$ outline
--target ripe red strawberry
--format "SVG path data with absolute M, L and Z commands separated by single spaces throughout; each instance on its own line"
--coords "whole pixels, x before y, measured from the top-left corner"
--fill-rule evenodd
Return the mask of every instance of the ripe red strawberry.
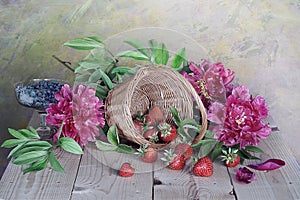
M 150 163 L 155 162 L 157 160 L 158 154 L 157 150 L 156 150 L 153 148 L 148 145 L 150 144 L 145 144 L 147 145 L 142 146 L 138 149 L 138 153 L 141 157 L 141 160 L 145 162 Z
M 164 142 L 170 142 L 176 138 L 177 132 L 176 127 L 167 123 L 163 122 L 158 125 L 159 132 L 158 133 L 159 139 Z
M 145 117 L 145 125 L 148 127 L 152 127 L 156 126 L 156 121 L 148 114 L 146 114 Z
M 123 163 L 119 171 L 119 175 L 122 177 L 130 177 L 134 175 L 135 170 L 131 165 L 130 163 Z
M 153 106 L 149 111 L 148 115 L 152 118 L 151 119 L 155 121 L 155 124 L 164 120 L 164 114 L 162 110 L 159 106 Z
M 211 176 L 213 173 L 213 165 L 212 160 L 208 157 L 207 156 L 199 159 L 194 165 L 192 171 L 193 169 L 193 172 L 196 176 L 207 177 Z
M 168 167 L 173 170 L 179 170 L 183 169 L 183 168 L 185 164 L 185 159 L 183 155 L 179 154 L 175 156 L 171 162 L 169 162 Z
M 224 164 L 228 167 L 233 167 L 237 166 L 240 162 L 240 157 L 241 156 L 237 155 L 238 149 L 234 149 L 233 151 L 233 149 L 229 147 L 228 150 L 229 151 L 224 150 L 222 151 L 224 155 L 221 156 L 223 161 L 224 161 Z
M 145 139 L 146 139 L 152 142 L 157 142 L 158 140 L 157 129 L 155 128 L 151 128 L 153 129 L 146 130 L 143 135 Z
M 184 156 L 185 160 L 189 160 L 193 154 L 193 150 L 190 144 L 186 143 L 180 143 L 176 145 L 174 152 L 176 154 L 182 154 Z
M 139 134 L 143 134 L 143 123 L 141 121 L 135 120 L 133 122 L 135 127 L 138 131 Z
M 177 154 L 179 155 L 174 154 L 170 148 L 169 152 L 168 150 L 165 150 L 164 157 L 160 159 L 162 160 L 166 162 L 167 162 L 169 168 L 173 170 L 178 170 L 182 169 L 185 165 L 185 160 L 183 155 L 181 154 Z

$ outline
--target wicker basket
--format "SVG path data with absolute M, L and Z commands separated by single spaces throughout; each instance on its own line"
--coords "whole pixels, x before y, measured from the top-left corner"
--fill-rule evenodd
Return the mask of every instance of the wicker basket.
M 195 143 L 201 140 L 203 137 L 207 128 L 207 119 L 205 109 L 198 95 L 190 83 L 178 72 L 166 66 L 148 65 L 139 69 L 134 76 L 127 80 L 110 91 L 107 97 L 105 105 L 106 112 L 106 120 L 109 126 L 116 125 L 120 136 L 132 142 L 142 145 L 150 142 L 140 134 L 139 134 L 133 123 L 132 117 L 137 115 L 139 111 L 145 113 L 150 108 L 155 105 L 160 106 L 163 110 L 164 114 L 166 117 L 166 121 L 171 122 L 172 116 L 168 106 L 174 106 L 178 111 L 181 118 L 193 118 L 193 103 L 195 102 L 200 110 L 202 121 L 202 129 L 193 142 Z M 166 144 L 149 143 L 153 148 L 161 148 Z

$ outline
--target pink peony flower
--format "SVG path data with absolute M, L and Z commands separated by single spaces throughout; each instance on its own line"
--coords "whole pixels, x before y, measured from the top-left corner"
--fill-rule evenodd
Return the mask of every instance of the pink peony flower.
M 226 69 L 222 63 L 218 63 L 210 64 L 207 60 L 203 60 L 201 64 L 197 65 L 193 62 L 189 62 L 189 67 L 192 73 L 181 72 L 182 74 L 192 85 L 200 96 L 205 105 L 209 105 L 212 100 L 214 101 L 225 102 L 226 96 L 228 92 L 231 92 L 232 88 L 231 82 L 232 82 L 236 74 L 232 70 Z
M 209 107 L 208 114 L 208 120 L 209 120 L 217 124 L 213 131 L 215 132 L 217 137 L 218 141 L 223 142 L 227 146 L 231 146 L 239 144 L 241 149 L 249 145 L 256 145 L 259 143 L 259 139 L 264 139 L 268 137 L 271 132 L 271 128 L 263 122 L 263 119 L 267 118 L 268 114 L 267 106 L 264 99 L 260 95 L 253 99 L 249 92 L 247 88 L 243 86 L 240 86 L 233 89 L 232 94 L 228 97 L 224 106 L 217 102 L 215 102 Z
M 95 141 L 95 137 L 99 135 L 98 126 L 103 127 L 105 124 L 103 107 L 104 107 L 103 101 L 99 99 L 95 95 L 95 88 L 87 87 L 89 86 L 79 85 L 75 86 L 72 91 L 68 85 L 64 85 L 59 93 L 56 94 L 55 97 L 58 102 L 57 104 L 50 104 L 48 109 L 46 109 L 48 114 L 46 118 L 47 123 L 56 127 L 59 128 L 64 120 L 64 124 L 62 130 L 62 136 L 66 137 L 70 137 L 74 139 L 79 145 L 83 146 L 89 142 L 87 141 Z M 57 140 L 58 134 L 57 132 L 54 136 L 54 139 Z

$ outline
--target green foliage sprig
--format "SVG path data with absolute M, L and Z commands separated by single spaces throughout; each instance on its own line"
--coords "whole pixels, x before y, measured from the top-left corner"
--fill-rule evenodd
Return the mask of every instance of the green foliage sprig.
M 84 154 L 81 148 L 72 138 L 64 137 L 59 137 L 57 144 L 52 144 L 47 141 L 42 141 L 36 130 L 30 126 L 29 129 L 23 129 L 17 130 L 9 128 L 8 131 L 14 138 L 6 140 L 0 147 L 7 148 L 14 148 L 9 152 L 8 158 L 11 158 L 13 164 L 25 166 L 23 170 L 23 174 L 33 171 L 39 171 L 45 169 L 49 162 L 52 169 L 59 172 L 64 172 L 64 169 L 54 154 L 54 150 L 59 147 L 68 152 L 75 154 Z M 61 132 L 62 127 L 61 125 L 60 132 Z

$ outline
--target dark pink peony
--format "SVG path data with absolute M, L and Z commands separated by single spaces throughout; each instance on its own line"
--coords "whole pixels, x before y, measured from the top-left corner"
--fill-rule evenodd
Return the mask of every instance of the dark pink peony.
M 215 132 L 217 137 L 218 141 L 223 142 L 227 146 L 231 146 L 239 144 L 241 149 L 249 145 L 256 145 L 259 143 L 259 139 L 264 139 L 268 137 L 271 131 L 271 129 L 268 125 L 263 122 L 263 119 L 267 118 L 268 114 L 267 106 L 264 99 L 260 96 L 258 96 L 253 99 L 249 92 L 247 88 L 243 86 L 240 86 L 233 89 L 232 94 L 227 98 L 225 106 L 215 101 L 209 108 L 208 113 L 208 120 L 209 120 L 217 124 L 213 131 Z
M 55 126 L 59 129 L 59 128 L 64 120 L 64 124 L 62 130 L 62 136 L 66 137 L 70 137 L 74 139 L 78 144 L 82 146 L 88 143 L 88 141 L 95 141 L 95 137 L 99 135 L 98 126 L 103 127 L 105 123 L 104 118 L 103 101 L 99 99 L 95 95 L 95 88 L 87 87 L 89 86 L 79 85 L 75 86 L 72 91 L 68 85 L 64 85 L 61 89 L 61 91 L 56 94 L 55 97 L 58 102 L 57 104 L 50 104 L 48 109 L 46 110 L 48 114 L 46 118 L 47 124 Z M 54 138 L 56 141 L 58 136 L 56 132 Z

